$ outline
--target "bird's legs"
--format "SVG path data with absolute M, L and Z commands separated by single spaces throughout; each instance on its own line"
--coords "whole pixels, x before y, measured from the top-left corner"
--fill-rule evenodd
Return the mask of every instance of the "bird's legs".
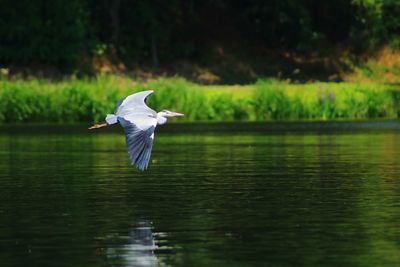
M 107 123 L 103 123 L 101 124 L 96 124 L 88 128 L 89 129 L 95 129 L 105 127 L 109 125 Z

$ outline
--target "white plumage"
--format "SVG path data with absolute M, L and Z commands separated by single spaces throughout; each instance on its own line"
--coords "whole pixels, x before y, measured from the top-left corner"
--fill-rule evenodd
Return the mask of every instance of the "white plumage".
M 146 105 L 145 100 L 146 102 L 147 97 L 153 93 L 153 90 L 149 90 L 130 95 L 119 101 L 113 115 L 109 113 L 106 117 L 106 123 L 95 125 L 88 129 L 98 128 L 118 123 L 124 128 L 126 136 L 126 143 L 130 161 L 141 171 L 147 169 L 149 162 L 154 139 L 154 131 L 157 125 L 166 123 L 168 117 L 183 116 L 183 114 L 166 110 L 157 113 Z

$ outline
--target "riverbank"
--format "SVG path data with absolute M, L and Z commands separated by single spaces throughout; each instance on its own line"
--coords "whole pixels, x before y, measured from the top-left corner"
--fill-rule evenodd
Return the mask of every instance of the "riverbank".
M 282 120 L 320 120 L 343 119 L 373 119 L 377 118 L 394 119 L 400 117 L 400 90 L 397 85 L 382 83 L 366 82 L 362 83 L 352 82 L 333 82 L 297 84 L 274 80 L 260 80 L 253 84 L 245 85 L 201 85 L 189 82 L 181 78 L 161 78 L 144 81 L 138 81 L 114 75 L 101 75 L 96 78 L 88 79 L 73 79 L 56 82 L 45 80 L 22 80 L 0 79 L 0 122 L 4 123 L 17 122 L 82 122 L 103 121 L 105 114 L 113 111 L 119 99 L 136 91 L 147 90 L 155 90 L 155 94 L 149 98 L 149 105 L 157 110 L 165 108 L 185 113 L 184 121 L 259 121 Z

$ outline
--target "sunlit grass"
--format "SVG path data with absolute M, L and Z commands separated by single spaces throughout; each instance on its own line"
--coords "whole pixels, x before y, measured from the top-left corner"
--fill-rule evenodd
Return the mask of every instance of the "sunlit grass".
M 380 118 L 397 118 L 399 115 L 399 101 L 400 91 L 393 86 L 381 84 L 369 83 L 316 83 L 296 85 L 292 84 L 273 82 L 263 82 L 261 81 L 256 84 L 255 98 L 256 104 L 255 110 L 258 119 L 357 119 Z
M 118 100 L 134 92 L 145 90 L 155 90 L 155 94 L 149 98 L 149 105 L 156 110 L 165 108 L 185 113 L 185 117 L 181 121 L 216 121 L 293 120 L 361 119 L 378 118 L 398 118 L 400 114 L 400 90 L 394 86 L 381 83 L 359 83 L 351 82 L 294 84 L 273 80 L 261 80 L 254 84 L 246 85 L 201 85 L 192 83 L 180 78 L 161 78 L 145 81 L 135 81 L 124 77 L 103 75 L 92 79 L 68 80 L 57 82 L 53 82 L 41 80 L 14 80 L 0 79 L 0 122 L 65 122 L 102 121 L 106 113 L 112 113 Z
M 388 83 L 395 84 L 400 84 L 400 54 L 398 50 L 394 50 L 389 47 L 385 47 L 374 56 L 370 58 L 365 62 L 361 64 L 353 65 L 350 61 L 348 64 L 352 71 L 342 77 L 346 80 L 356 82 L 354 81 Z
M 252 93 L 253 93 L 255 88 L 254 85 L 208 85 L 206 86 L 199 86 L 199 88 L 209 96 L 211 97 L 217 95 L 226 94 L 230 94 L 235 98 L 241 98 L 250 97 Z

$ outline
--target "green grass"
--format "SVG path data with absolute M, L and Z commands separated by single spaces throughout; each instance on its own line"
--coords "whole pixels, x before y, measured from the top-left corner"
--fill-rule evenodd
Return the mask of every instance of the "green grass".
M 137 91 L 153 89 L 156 93 L 149 98 L 149 105 L 156 110 L 168 109 L 185 113 L 185 117 L 181 121 L 220 121 L 309 120 L 389 118 L 398 118 L 400 114 L 400 90 L 394 86 L 377 83 L 324 83 L 292 84 L 271 80 L 243 86 L 205 86 L 191 83 L 181 78 L 162 78 L 141 82 L 116 76 L 100 76 L 92 79 L 70 80 L 58 82 L 35 80 L 31 81 L 0 79 L 0 122 L 6 123 L 19 122 L 80 122 L 103 121 L 106 114 L 113 112 L 116 102 L 125 96 Z

